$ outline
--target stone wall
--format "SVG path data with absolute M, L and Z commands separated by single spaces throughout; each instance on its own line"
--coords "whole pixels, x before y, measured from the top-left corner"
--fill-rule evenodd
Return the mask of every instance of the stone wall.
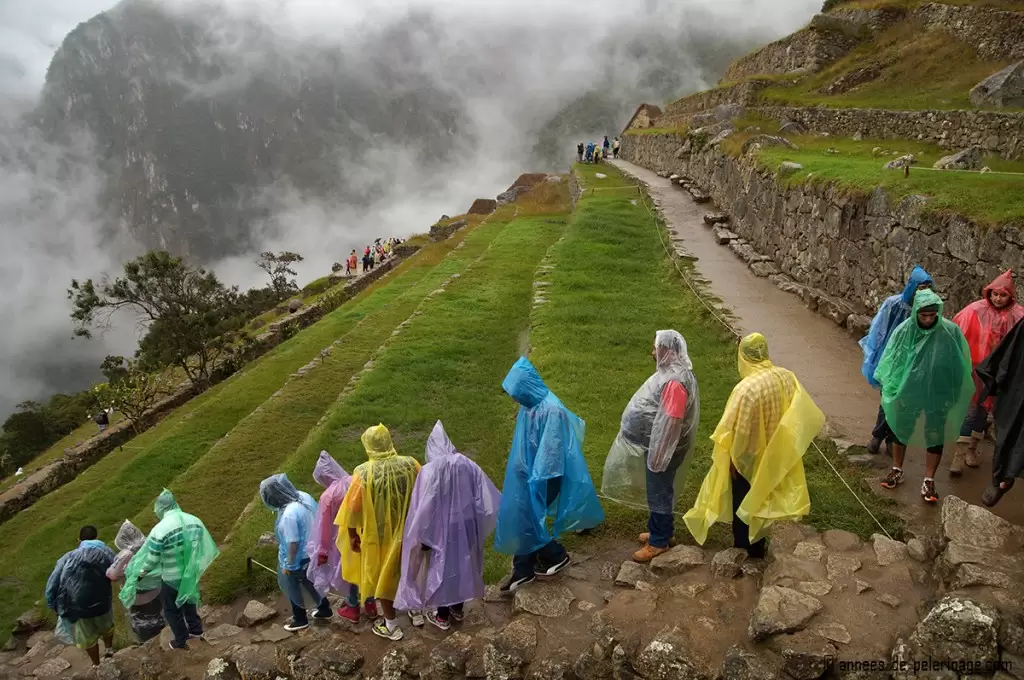
M 973 6 L 949 5 L 938 3 L 932 3 L 914 10 L 914 16 L 922 21 L 927 28 L 945 30 L 973 47 L 982 58 L 992 60 L 1016 60 L 1024 58 L 1024 14 L 1020 11 L 998 11 L 991 8 Z M 1024 10 L 1024 2 L 1021 2 L 1021 10 Z
M 723 80 L 728 82 L 738 81 L 759 75 L 815 72 L 845 55 L 859 43 L 859 39 L 837 31 L 826 31 L 806 28 L 779 40 L 771 43 L 733 63 L 727 70 Z
M 440 241 L 448 238 L 457 231 L 467 225 L 466 219 L 460 219 L 446 224 L 436 224 L 430 227 L 429 233 L 430 237 L 433 241 Z
M 976 145 L 1010 160 L 1024 157 L 1024 114 L 990 111 L 955 110 L 951 111 L 903 111 L 879 109 L 833 109 L 818 107 L 761 106 L 753 109 L 761 115 L 776 120 L 795 120 L 814 131 L 849 137 L 858 132 L 872 138 L 919 140 L 934 142 L 945 148 L 960 150 L 969 146 Z
M 916 196 L 895 202 L 879 189 L 868 195 L 850 197 L 824 185 L 810 185 L 786 189 L 773 174 L 757 168 L 749 161 L 734 158 L 714 149 L 687 158 L 679 153 L 684 139 L 676 134 L 629 136 L 623 139 L 622 154 L 625 159 L 652 170 L 686 175 L 732 217 L 729 229 L 742 239 L 733 249 L 749 262 L 762 265 L 753 269 L 783 289 L 802 295 L 809 304 L 845 327 L 856 323 L 848 316 L 871 315 L 884 298 L 902 289 L 912 266 L 919 263 L 933 275 L 938 291 L 947 299 L 947 316 L 979 296 L 980 288 L 1005 269 L 1024 267 L 1024 232 L 1016 228 L 985 229 L 959 216 L 924 212 L 925 199 Z
M 756 79 L 728 86 L 719 87 L 689 95 L 675 101 L 667 106 L 664 114 L 654 122 L 658 128 L 673 128 L 688 127 L 694 116 L 714 109 L 723 105 L 742 107 L 752 104 L 761 90 L 772 84 L 772 80 L 759 80 Z
M 121 421 L 75 447 L 66 449 L 62 457 L 29 474 L 26 478 L 0 495 L 0 525 L 50 492 L 69 482 L 116 448 L 121 447 L 138 433 L 127 421 Z M 400 263 L 403 258 L 416 252 L 420 247 L 406 246 L 405 250 L 376 267 L 368 273 L 353 280 L 338 291 L 325 293 L 317 302 L 268 325 L 261 333 L 244 345 L 240 351 L 220 363 L 211 373 L 210 387 L 229 377 L 246 364 L 258 358 L 294 335 L 298 331 L 311 325 L 380 278 Z M 198 390 L 191 385 L 180 388 L 172 395 L 161 400 L 141 418 L 137 426 L 138 432 L 143 432 L 154 426 L 174 409 L 180 407 L 198 394 Z

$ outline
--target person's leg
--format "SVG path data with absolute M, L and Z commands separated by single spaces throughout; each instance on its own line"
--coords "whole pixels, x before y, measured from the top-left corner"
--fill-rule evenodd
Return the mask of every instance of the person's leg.
M 526 553 L 528 554 L 516 555 L 513 558 L 513 566 L 512 583 L 535 575 L 535 567 L 537 559 L 537 553 Z
M 649 511 L 648 532 L 649 530 L 648 545 L 654 548 L 667 550 L 674 535 L 674 517 L 672 513 L 675 496 L 674 485 L 676 473 L 683 461 L 683 456 L 676 455 L 670 460 L 667 468 L 660 473 L 652 472 L 645 464 L 646 484 L 646 494 Z
M 90 647 L 85 650 L 94 666 L 98 666 L 100 663 L 99 642 Z
M 285 592 L 292 610 L 292 617 L 291 624 L 295 626 L 304 626 L 308 625 L 308 615 L 304 605 L 302 577 L 306 575 L 298 570 L 287 573 L 282 573 L 280 577 L 284 580 Z
M 186 603 L 182 605 L 181 610 L 189 635 L 198 637 L 203 635 L 203 625 L 196 606 L 194 603 Z
M 314 585 L 309 579 L 307 574 L 308 560 L 306 560 L 300 567 L 297 577 L 300 581 L 301 587 L 312 596 L 312 601 L 319 603 L 314 613 L 314 618 L 321 619 L 331 618 L 333 614 L 330 603 L 326 596 L 321 596 L 317 591 Z
M 875 424 L 872 430 L 871 439 L 867 448 L 870 453 L 875 454 L 880 451 L 881 443 L 885 440 L 888 430 L 884 411 L 880 403 Z
M 547 576 L 551 576 L 557 573 L 567 565 L 568 559 L 568 554 L 564 547 L 557 541 L 553 540 L 537 551 L 537 559 L 539 566 L 539 574 Z
M 178 591 L 165 582 L 160 595 L 163 607 L 164 618 L 173 635 L 171 646 L 179 649 L 187 647 L 188 633 L 188 628 L 185 622 L 182 611 L 178 608 L 176 602 Z
M 974 417 L 971 429 L 970 437 L 965 455 L 965 463 L 968 467 L 975 468 L 979 467 L 980 463 L 977 448 L 984 436 L 988 423 L 988 412 L 984 405 L 980 403 L 973 410 Z
M 750 485 L 740 473 L 733 473 L 731 477 L 733 513 L 732 530 L 734 543 L 734 547 L 746 550 L 749 557 L 757 559 L 765 557 L 766 540 L 762 539 L 752 544 L 749 538 L 749 526 L 739 518 L 738 512 L 743 500 L 750 489 Z
M 925 479 L 934 479 L 941 460 L 944 448 L 941 444 L 933 447 L 929 447 L 926 451 L 925 474 Z
M 437 618 L 442 621 L 447 622 L 450 620 L 450 607 L 446 606 L 441 606 L 437 608 L 436 615 Z

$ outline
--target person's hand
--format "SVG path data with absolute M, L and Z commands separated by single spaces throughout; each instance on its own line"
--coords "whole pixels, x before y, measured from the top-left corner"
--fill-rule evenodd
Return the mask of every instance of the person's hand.
M 292 570 L 287 569 L 283 569 L 283 574 L 287 575 L 291 575 L 292 574 Z
M 359 536 L 355 535 L 350 537 L 349 541 L 351 550 L 356 553 L 360 553 L 361 542 Z
M 326 554 L 322 553 L 318 555 L 317 562 L 318 566 L 322 566 L 326 564 L 328 560 L 328 558 Z

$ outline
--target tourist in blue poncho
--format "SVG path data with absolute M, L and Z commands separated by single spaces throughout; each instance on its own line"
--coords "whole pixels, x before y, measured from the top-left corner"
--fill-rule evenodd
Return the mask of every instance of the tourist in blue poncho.
M 552 576 L 570 564 L 567 552 L 555 539 L 563 533 L 586 530 L 603 522 L 604 515 L 582 453 L 584 422 L 564 406 L 554 393 L 548 389 L 532 364 L 524 356 L 514 364 L 502 383 L 503 389 L 520 404 L 508 462 L 495 534 L 495 550 L 513 556 L 513 575 L 501 588 L 502 592 L 511 592 L 535 579 L 535 575 Z M 546 520 L 549 516 L 553 521 L 549 530 Z
M 872 387 L 881 389 L 874 375 L 890 337 L 897 327 L 909 317 L 915 293 L 919 290 L 933 287 L 932 277 L 920 266 L 914 266 L 903 291 L 884 300 L 871 322 L 868 335 L 858 341 L 863 351 L 862 373 Z M 880 405 L 868 450 L 872 453 L 878 453 L 882 442 L 886 436 L 885 415 Z

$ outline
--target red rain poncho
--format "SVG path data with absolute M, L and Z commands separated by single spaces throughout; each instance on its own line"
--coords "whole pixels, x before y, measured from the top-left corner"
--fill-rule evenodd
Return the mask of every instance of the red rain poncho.
M 984 288 L 982 298 L 966 306 L 952 320 L 959 326 L 967 340 L 970 349 L 972 366 L 977 367 L 999 344 L 1006 335 L 1024 315 L 1024 306 L 1018 304 L 1011 269 L 1000 275 Z M 998 309 L 990 302 L 990 293 L 996 290 L 1002 290 L 1010 295 L 1012 302 L 1004 308 Z M 975 378 L 976 396 L 978 383 Z

